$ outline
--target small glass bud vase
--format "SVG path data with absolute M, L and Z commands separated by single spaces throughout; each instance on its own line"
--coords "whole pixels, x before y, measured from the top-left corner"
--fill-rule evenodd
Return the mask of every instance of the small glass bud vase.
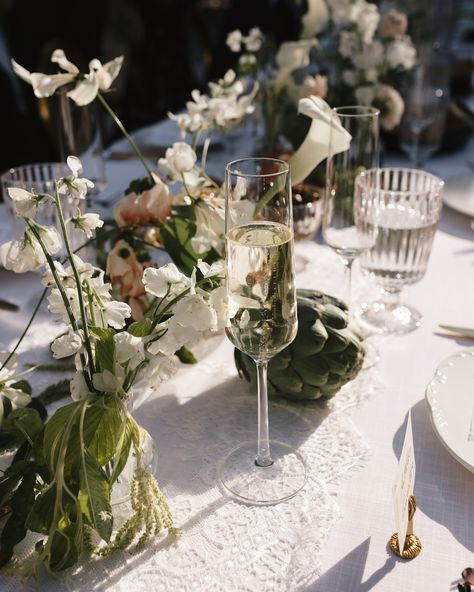
M 321 225 L 323 209 L 323 189 L 314 186 L 303 182 L 293 187 L 293 222 L 294 236 L 295 240 L 308 240 L 313 238 Z

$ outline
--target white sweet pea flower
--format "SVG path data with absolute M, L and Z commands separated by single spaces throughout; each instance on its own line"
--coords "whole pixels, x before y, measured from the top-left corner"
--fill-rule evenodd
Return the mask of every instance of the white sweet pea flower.
M 206 122 L 201 113 L 196 113 L 192 114 L 188 113 L 176 114 L 169 112 L 167 114 L 170 119 L 176 122 L 178 126 L 180 131 L 180 135 L 181 139 L 185 139 L 186 133 L 194 134 L 201 131 L 205 131 Z
M 217 326 L 217 317 L 215 312 L 204 299 L 200 294 L 190 294 L 179 300 L 173 308 L 175 322 L 184 327 L 191 327 L 199 331 L 216 330 Z
M 241 51 L 241 47 L 243 39 L 243 36 L 240 30 L 234 30 L 228 34 L 226 41 L 227 46 L 229 47 L 232 52 L 237 53 Z
M 70 382 L 70 390 L 71 396 L 74 401 L 77 401 L 88 397 L 91 393 L 88 387 L 82 370 L 78 370 L 74 375 Z
M 71 330 L 66 334 L 56 338 L 51 345 L 51 349 L 53 353 L 53 358 L 59 359 L 73 355 L 79 352 L 84 344 L 81 335 Z
M 61 293 L 58 288 L 53 288 L 48 298 L 48 311 L 54 314 L 61 315 L 63 321 L 66 323 L 70 322 L 69 316 L 62 297 Z M 66 298 L 73 313 L 76 318 L 80 315 L 80 308 L 77 290 L 75 286 L 73 287 L 65 287 Z
M 56 254 L 61 250 L 62 246 L 62 240 L 60 235 L 56 228 L 52 227 L 41 226 L 37 224 L 36 228 L 45 247 L 49 254 Z M 31 236 L 32 240 L 36 241 L 36 239 L 32 234 Z
M 194 343 L 201 337 L 201 333 L 192 327 L 188 326 L 184 327 L 178 323 L 174 316 L 167 321 L 158 325 L 155 330 L 156 335 L 162 334 L 158 339 L 150 342 L 147 347 L 148 354 L 155 355 L 160 353 L 167 356 L 171 356 L 183 346 L 188 346 Z
M 135 369 L 141 362 L 145 360 L 144 342 L 140 337 L 134 336 L 126 332 L 121 332 L 114 335 L 115 351 L 115 359 L 121 364 L 128 363 L 128 369 L 131 370 Z
M 9 355 L 7 352 L 0 352 L 0 367 L 3 366 L 0 372 L 0 424 L 3 418 L 4 410 L 3 399 L 8 398 L 11 403 L 12 409 L 29 405 L 31 398 L 28 394 L 21 390 L 13 387 L 11 385 L 19 381 L 24 373 L 17 373 L 17 356 L 14 354 L 10 359 L 7 364 L 4 364 Z
M 109 89 L 113 81 L 117 76 L 123 63 L 123 55 L 103 65 L 96 59 L 90 60 L 88 73 L 81 74 L 78 68 L 67 59 L 62 49 L 55 49 L 50 60 L 66 72 L 53 75 L 39 73 L 30 73 L 12 59 L 13 69 L 18 76 L 33 86 L 34 93 L 39 98 L 52 96 L 61 86 L 75 83 L 75 87 L 66 94 L 80 106 L 87 105 L 95 99 L 99 91 L 104 91 Z
M 225 277 L 225 264 L 223 260 L 216 261 L 210 265 L 203 260 L 199 259 L 197 263 L 197 267 L 201 272 L 204 278 L 219 277 Z
M 144 374 L 145 379 L 151 389 L 157 389 L 163 381 L 168 380 L 176 371 L 176 365 L 171 357 L 162 354 L 158 354 L 151 357 L 145 369 Z
M 239 305 L 232 297 L 224 286 L 220 286 L 212 291 L 209 296 L 209 303 L 215 312 L 217 320 L 217 330 L 225 328 L 228 324 L 229 320 L 235 316 L 239 309 Z
M 40 268 L 45 264 L 46 260 L 45 256 L 37 240 L 31 235 L 30 231 L 26 231 L 23 238 L 5 243 L 0 246 L 0 262 L 5 269 L 13 271 L 16 273 L 22 273 Z
M 208 199 L 201 199 L 197 201 L 194 210 L 196 221 L 196 233 L 191 239 L 191 244 L 194 250 L 199 254 L 208 252 L 212 247 L 219 253 L 223 253 L 224 243 L 225 216 L 224 207 L 224 199 L 216 197 Z
M 25 218 L 34 218 L 39 207 L 45 196 L 30 192 L 22 188 L 8 187 L 8 196 L 12 199 L 15 212 L 19 216 Z
M 124 327 L 126 318 L 130 318 L 131 314 L 131 309 L 129 305 L 123 302 L 111 300 L 102 304 L 101 312 L 105 323 L 115 329 L 121 329 Z
M 187 289 L 193 287 L 193 282 L 177 268 L 175 264 L 169 263 L 157 269 L 149 267 L 145 269 L 143 276 L 143 283 L 147 292 L 159 298 L 163 298 L 166 296 L 174 296 L 178 295 Z
M 63 178 L 58 181 L 58 194 L 67 195 L 74 199 L 84 199 L 86 196 L 89 189 L 94 187 L 94 183 L 88 179 L 84 178 L 79 178 L 79 175 L 82 170 L 82 162 L 75 156 L 69 156 L 67 159 L 67 164 L 73 175 Z
M 196 162 L 197 158 L 196 154 L 189 144 L 182 142 L 175 142 L 172 147 L 168 148 L 165 154 L 165 158 L 160 158 L 158 162 L 160 167 L 164 170 L 171 176 L 179 179 L 181 174 L 192 170 Z
M 98 214 L 94 213 L 87 213 L 76 216 L 70 219 L 70 221 L 76 229 L 80 230 L 84 232 L 87 238 L 91 238 L 94 230 L 97 228 L 102 227 L 104 223 L 100 218 Z

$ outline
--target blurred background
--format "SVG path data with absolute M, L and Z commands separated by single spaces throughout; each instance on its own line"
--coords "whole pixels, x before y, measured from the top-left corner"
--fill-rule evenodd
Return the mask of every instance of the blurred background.
M 183 106 L 193 88 L 204 90 L 207 82 L 222 75 L 237 60 L 225 44 L 227 34 L 234 29 L 245 31 L 256 25 L 266 34 L 273 34 L 276 43 L 299 38 L 301 27 L 301 17 L 307 10 L 307 0 L 83 0 L 79 3 L 68 3 L 58 0 L 31 2 L 24 0 L 0 0 L 0 126 L 2 137 L 0 156 L 0 172 L 20 164 L 58 160 L 58 144 L 49 113 L 42 102 L 35 98 L 30 87 L 12 73 L 10 57 L 30 71 L 56 72 L 50 59 L 53 49 L 62 48 L 70 60 L 86 72 L 89 60 L 97 56 L 103 63 L 119 55 L 125 55 L 124 65 L 107 98 L 129 132 L 166 117 L 167 111 L 178 111 Z M 409 18 L 409 32 L 417 46 L 434 44 L 442 60 L 442 68 L 447 72 L 454 111 L 449 114 L 444 150 L 454 149 L 461 136 L 472 132 L 474 114 L 474 0 L 399 0 L 389 3 L 405 11 Z M 118 137 L 118 130 L 109 117 L 103 116 L 102 132 L 105 147 Z

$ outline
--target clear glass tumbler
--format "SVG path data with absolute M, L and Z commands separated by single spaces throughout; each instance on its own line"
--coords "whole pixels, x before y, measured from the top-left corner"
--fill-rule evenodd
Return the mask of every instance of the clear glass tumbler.
M 361 224 L 377 228 L 375 246 L 361 254 L 360 259 L 361 271 L 382 288 L 383 299 L 363 305 L 360 318 L 371 327 L 381 333 L 403 333 L 416 329 L 421 323 L 422 313 L 400 301 L 404 288 L 421 280 L 425 274 L 434 238 L 442 207 L 442 197 L 444 182 L 436 176 L 421 170 L 397 168 L 371 169 L 361 173 L 356 180 L 356 192 L 366 200 L 371 202 L 372 206 L 361 211 Z

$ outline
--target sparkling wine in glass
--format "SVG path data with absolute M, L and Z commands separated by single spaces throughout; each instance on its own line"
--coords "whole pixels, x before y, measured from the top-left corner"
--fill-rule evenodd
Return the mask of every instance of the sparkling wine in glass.
M 405 287 L 421 280 L 425 275 L 438 222 L 441 214 L 442 204 L 443 181 L 434 175 L 421 170 L 393 168 L 382 168 L 363 172 L 356 179 L 357 192 L 373 204 L 361 214 L 364 224 L 377 229 L 377 238 L 373 247 L 362 254 L 360 259 L 361 269 L 364 274 L 374 280 L 382 289 L 382 298 L 364 305 L 360 318 L 380 333 L 405 333 L 420 327 L 422 316 L 419 311 L 402 302 L 402 294 Z
M 290 498 L 302 489 L 306 481 L 306 468 L 302 456 L 287 444 L 269 439 L 267 387 L 267 368 L 269 360 L 293 341 L 297 331 L 297 312 L 294 267 L 291 186 L 288 164 L 283 161 L 267 158 L 248 158 L 230 162 L 226 168 L 225 184 L 226 192 L 226 284 L 229 295 L 236 304 L 237 312 L 229 320 L 226 332 L 232 344 L 255 361 L 258 380 L 258 442 L 247 442 L 232 451 L 219 467 L 219 481 L 235 499 L 256 505 L 276 504 Z

